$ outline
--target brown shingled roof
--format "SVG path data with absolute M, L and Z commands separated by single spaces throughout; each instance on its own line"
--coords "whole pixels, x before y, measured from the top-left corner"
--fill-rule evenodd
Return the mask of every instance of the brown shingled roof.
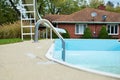
M 60 17 L 65 17 L 69 15 L 61 15 L 53 14 L 55 15 L 51 14 L 48 14 L 50 15 L 45 15 L 44 18 L 49 20 L 50 22 L 55 21 L 58 19 L 62 18 Z
M 69 15 L 54 15 L 50 16 L 49 14 L 49 18 L 45 18 L 52 21 L 53 22 L 72 22 L 72 21 L 76 22 L 74 21 L 78 22 L 76 21 L 83 22 L 88 22 L 92 21 L 91 13 L 94 12 L 98 13 L 96 14 L 98 15 L 94 18 L 94 22 L 104 22 L 102 19 L 102 16 L 105 15 L 107 16 L 105 23 L 106 22 L 120 22 L 120 13 L 111 12 L 103 10 L 96 9 L 90 8 L 86 8 L 84 9 Z M 49 19 L 50 18 L 52 19 Z

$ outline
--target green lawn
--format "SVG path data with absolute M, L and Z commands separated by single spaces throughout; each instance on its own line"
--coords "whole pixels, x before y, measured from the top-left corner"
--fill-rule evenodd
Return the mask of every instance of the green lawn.
M 21 42 L 23 41 L 19 38 L 14 38 L 12 39 L 0 39 L 0 45 L 13 43 Z

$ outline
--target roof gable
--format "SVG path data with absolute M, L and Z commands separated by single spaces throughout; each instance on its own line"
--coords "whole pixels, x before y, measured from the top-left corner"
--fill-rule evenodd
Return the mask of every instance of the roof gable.
M 79 11 L 71 14 L 69 15 L 57 15 L 57 18 L 55 18 L 54 16 L 50 16 L 53 18 L 54 17 L 54 18 L 53 20 L 52 18 L 52 22 L 73 22 L 71 21 L 78 22 L 93 22 L 92 19 L 91 13 L 94 12 L 98 13 L 97 14 L 96 18 L 95 16 L 94 18 L 94 22 L 120 22 L 120 14 L 119 13 L 111 12 L 103 10 L 96 9 L 90 8 L 86 8 L 84 9 Z M 105 21 L 103 21 L 102 16 L 104 15 L 108 16 L 107 17 Z M 49 20 L 48 17 L 47 19 Z

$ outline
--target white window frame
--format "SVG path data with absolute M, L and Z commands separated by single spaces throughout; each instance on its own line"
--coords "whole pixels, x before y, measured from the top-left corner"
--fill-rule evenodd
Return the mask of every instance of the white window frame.
M 119 25 L 117 24 L 108 24 L 107 27 L 107 31 L 108 29 L 108 25 L 110 28 L 110 32 L 108 32 L 108 35 L 119 35 Z M 117 33 L 115 33 L 115 26 L 117 26 Z M 113 34 L 111 28 L 113 27 L 114 29 Z
M 87 26 L 87 24 L 76 24 L 75 27 L 75 34 L 78 35 L 83 35 L 84 33 L 84 31 Z M 78 30 L 77 32 L 77 28 L 78 26 Z

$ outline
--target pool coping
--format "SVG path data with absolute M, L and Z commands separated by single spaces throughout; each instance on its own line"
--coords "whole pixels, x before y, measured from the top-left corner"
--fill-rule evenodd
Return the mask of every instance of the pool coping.
M 99 71 L 95 70 L 82 67 L 75 66 L 70 64 L 56 59 L 52 57 L 53 55 L 54 43 L 53 43 L 47 52 L 45 56 L 50 60 L 58 63 L 72 68 L 84 71 L 93 73 L 104 76 L 114 78 L 120 79 L 120 75 L 110 73 L 106 72 Z

